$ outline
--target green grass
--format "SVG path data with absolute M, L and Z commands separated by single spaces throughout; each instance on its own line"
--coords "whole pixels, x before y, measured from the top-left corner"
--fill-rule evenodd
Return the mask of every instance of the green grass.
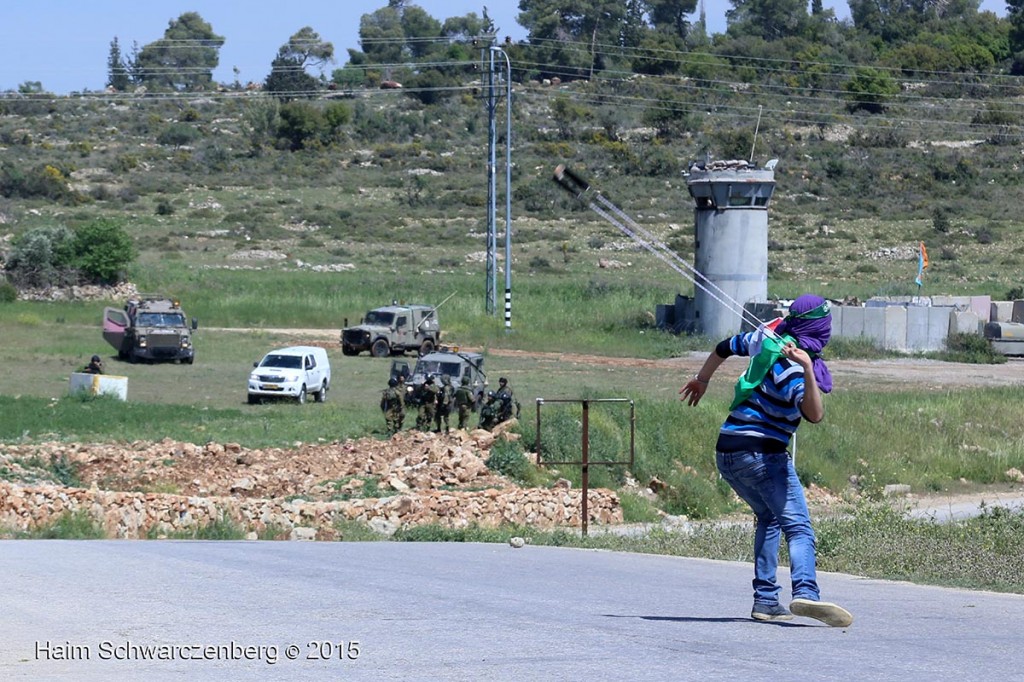
M 48 523 L 26 531 L 21 531 L 3 534 L 20 539 L 102 539 L 106 537 L 103 527 L 88 512 L 80 511 L 74 513 L 66 512 Z
M 819 570 L 841 572 L 867 577 L 964 588 L 1024 593 L 1024 566 L 1019 559 L 1024 549 L 1024 513 L 994 508 L 973 519 L 948 523 L 908 519 L 888 504 L 870 503 L 857 506 L 849 516 L 815 520 Z M 506 542 L 514 536 L 525 537 L 533 545 L 570 547 L 752 562 L 753 523 L 702 523 L 679 532 L 657 527 L 641 535 L 594 532 L 583 538 L 578 531 L 562 530 L 547 531 L 518 526 L 450 528 L 423 526 L 400 530 L 392 538 L 397 541 L 463 542 Z M 783 546 L 782 564 L 789 562 Z

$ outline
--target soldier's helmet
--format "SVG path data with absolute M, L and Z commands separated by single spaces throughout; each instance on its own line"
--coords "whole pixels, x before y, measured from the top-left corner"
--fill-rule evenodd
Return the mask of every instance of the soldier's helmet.
M 392 377 L 393 378 L 390 378 L 388 382 L 388 386 L 393 388 L 397 386 L 398 385 L 398 381 L 396 378 Z
M 508 380 L 504 377 L 500 377 L 502 378 L 499 378 L 499 385 L 503 386 L 507 384 Z
M 465 386 L 469 385 L 470 381 L 468 376 L 463 376 L 461 380 L 461 385 Z
M 492 389 L 491 391 L 488 391 L 488 398 L 493 399 L 494 399 L 496 394 L 495 393 Z
M 97 363 L 101 362 L 101 358 L 97 355 L 93 355 L 91 359 L 91 362 Z
M 446 374 L 442 374 L 442 383 L 446 385 L 450 385 L 451 383 L 451 379 L 450 375 Z
M 433 384 L 434 383 L 434 379 L 433 375 L 428 375 L 426 379 L 425 378 L 425 383 L 429 384 Z

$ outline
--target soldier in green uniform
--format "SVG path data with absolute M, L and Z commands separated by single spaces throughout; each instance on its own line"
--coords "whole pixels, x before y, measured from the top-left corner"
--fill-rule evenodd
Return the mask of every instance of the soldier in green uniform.
M 499 388 L 495 395 L 498 407 L 497 410 L 497 423 L 509 420 L 514 416 L 518 417 L 518 402 L 514 400 L 514 395 L 511 387 L 508 382 L 507 378 L 501 377 L 499 380 Z
M 437 395 L 437 400 L 435 420 L 435 432 L 441 432 L 442 422 L 444 426 L 444 432 L 449 434 L 449 416 L 455 391 L 451 383 L 451 377 L 447 374 L 442 374 L 442 384 Z
M 458 428 L 463 429 L 466 427 L 474 402 L 472 390 L 469 385 L 469 376 L 464 376 L 461 381 L 461 385 L 456 390 L 454 396 L 454 402 L 458 411 Z
M 398 388 L 398 381 L 394 378 L 390 378 L 388 384 L 388 388 L 383 391 L 380 405 L 385 417 L 388 436 L 395 434 L 400 430 L 402 421 L 404 417 L 404 400 L 402 395 Z
M 489 391 L 486 399 L 480 410 L 480 415 L 478 427 L 482 429 L 491 430 L 498 422 L 498 405 L 495 392 Z
M 398 391 L 403 403 L 403 409 L 399 417 L 398 430 L 403 428 L 405 412 L 404 411 L 404 405 L 406 398 L 409 394 L 407 385 L 405 379 L 405 374 L 399 373 L 396 378 L 397 384 L 396 388 Z
M 439 390 L 434 381 L 434 376 L 428 376 L 420 388 L 419 403 L 420 401 L 419 411 L 417 421 L 417 429 L 424 431 L 430 430 L 434 420 L 436 410 L 437 398 Z

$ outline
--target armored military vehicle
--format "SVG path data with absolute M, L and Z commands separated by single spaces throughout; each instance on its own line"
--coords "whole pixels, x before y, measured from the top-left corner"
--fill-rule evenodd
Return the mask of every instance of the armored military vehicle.
M 407 393 L 406 398 L 407 404 L 417 405 L 416 392 L 429 375 L 435 377 L 435 382 L 439 382 L 443 374 L 449 376 L 454 387 L 459 388 L 463 377 L 467 377 L 478 407 L 483 399 L 487 384 L 486 375 L 484 371 L 484 358 L 480 353 L 460 351 L 457 347 L 442 347 L 418 358 L 411 369 L 408 360 L 398 359 L 392 361 L 391 377 L 396 378 L 400 376 L 404 378 Z
M 397 303 L 369 311 L 358 326 L 344 328 L 341 332 L 341 342 L 343 353 L 348 356 L 354 356 L 367 349 L 373 357 L 384 357 L 394 354 L 401 354 L 411 350 L 426 355 L 439 345 L 441 332 L 435 306 L 423 305 L 402 305 Z
M 104 309 L 103 320 L 103 337 L 118 353 L 118 357 L 133 363 L 140 361 L 173 361 L 191 364 L 195 361 L 191 333 L 199 326 L 194 318 L 190 327 L 186 322 L 186 316 L 177 300 L 160 296 L 143 295 L 129 300 L 123 309 L 109 307 Z

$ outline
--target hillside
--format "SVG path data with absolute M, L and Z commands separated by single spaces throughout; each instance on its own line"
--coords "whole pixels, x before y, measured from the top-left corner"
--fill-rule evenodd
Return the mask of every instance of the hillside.
M 487 129 L 482 103 L 466 94 L 430 106 L 390 91 L 365 91 L 348 97 L 301 104 L 309 111 L 341 106 L 347 121 L 293 151 L 257 123 L 284 110 L 260 93 L 222 93 L 199 97 L 111 96 L 1 100 L 0 227 L 5 242 L 34 227 L 59 224 L 73 227 L 108 216 L 125 224 L 140 250 L 136 278 L 143 289 L 159 287 L 181 269 L 297 269 L 341 272 L 353 269 L 483 273 L 487 213 Z M 969 137 L 968 128 L 897 122 L 901 113 L 893 111 L 883 129 L 869 115 L 834 112 L 818 126 L 788 124 L 782 112 L 765 113 L 753 140 L 754 121 L 737 121 L 708 111 L 704 119 L 683 116 L 679 133 L 667 136 L 643 124 L 643 111 L 603 100 L 614 85 L 582 82 L 558 86 L 534 82 L 516 86 L 513 97 L 512 202 L 514 271 L 558 277 L 593 276 L 600 261 L 623 267 L 638 281 L 668 277 L 623 237 L 549 181 L 556 163 L 568 163 L 637 220 L 685 256 L 692 254 L 692 208 L 682 173 L 692 159 L 731 156 L 753 146 L 755 160 L 780 159 L 770 225 L 770 294 L 790 295 L 809 286 L 833 298 L 914 292 L 915 246 L 923 240 L 933 256 L 927 287 L 933 293 L 988 293 L 1000 297 L 1019 284 L 1018 272 L 1024 247 L 1013 210 L 1024 194 L 1016 145 Z M 497 221 L 499 235 L 504 229 L 503 145 L 498 140 Z M 633 80 L 627 88 L 652 99 L 663 84 Z M 681 281 L 664 289 L 686 292 L 689 285 Z

